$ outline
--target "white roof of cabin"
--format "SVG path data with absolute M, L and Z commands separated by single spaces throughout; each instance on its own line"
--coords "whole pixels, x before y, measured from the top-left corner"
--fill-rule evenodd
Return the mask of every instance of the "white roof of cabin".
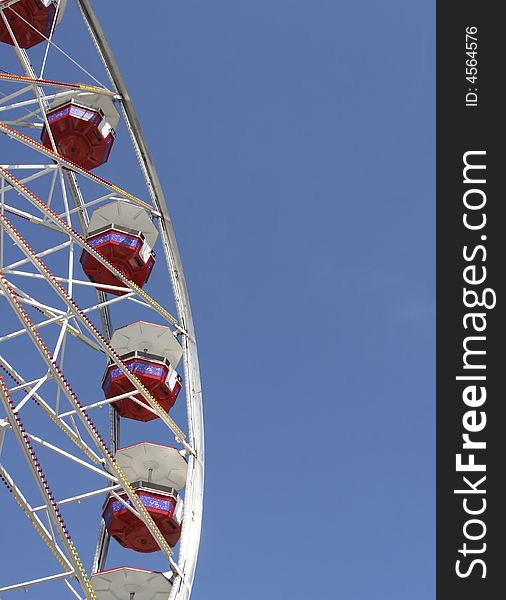
M 112 96 L 79 90 L 70 90 L 59 94 L 50 104 L 50 110 L 63 105 L 71 101 L 83 105 L 96 109 L 100 108 L 111 127 L 116 131 L 120 118 L 119 112 L 116 108 Z
M 136 230 L 142 232 L 148 244 L 153 248 L 158 237 L 158 231 L 151 220 L 149 215 L 145 209 L 133 204 L 119 200 L 104 205 L 94 210 L 88 228 L 88 235 L 110 224 L 114 224 Z
M 172 586 L 168 579 L 162 573 L 129 567 L 122 567 L 105 571 L 94 574 L 91 578 L 92 585 L 96 594 L 97 600 L 130 600 L 131 594 L 135 594 L 135 600 L 167 600 L 170 594 Z
M 165 357 L 170 363 L 173 368 L 176 368 L 181 359 L 183 351 L 181 346 L 169 327 L 143 321 L 139 321 L 115 330 L 111 340 L 111 344 L 116 351 L 121 356 L 134 351 L 138 351 Z
M 141 480 L 181 490 L 186 485 L 187 471 L 187 462 L 177 449 L 148 442 L 138 444 L 120 449 L 116 452 L 115 460 L 128 479 L 130 483 Z

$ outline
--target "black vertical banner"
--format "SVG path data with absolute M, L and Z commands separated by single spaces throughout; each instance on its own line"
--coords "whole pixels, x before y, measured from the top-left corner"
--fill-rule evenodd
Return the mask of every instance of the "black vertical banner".
M 506 65 L 504 25 L 500 17 L 501 2 L 472 2 L 465 0 L 440 0 L 437 7 L 437 600 L 491 600 L 506 596 L 506 495 L 502 491 L 506 482 L 506 104 L 503 94 Z

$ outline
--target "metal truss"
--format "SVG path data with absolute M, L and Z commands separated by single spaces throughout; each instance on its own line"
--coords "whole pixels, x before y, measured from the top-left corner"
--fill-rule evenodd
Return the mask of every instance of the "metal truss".
M 0 19 L 13 37 L 12 55 L 18 68 L 0 74 L 0 134 L 2 154 L 0 168 L 0 444 L 0 479 L 34 530 L 56 560 L 55 568 L 42 577 L 31 573 L 28 566 L 21 582 L 0 582 L 0 597 L 17 590 L 36 591 L 43 584 L 61 584 L 64 595 L 91 600 L 97 598 L 79 553 L 82 529 L 95 526 L 83 521 L 71 529 L 64 520 L 65 510 L 112 495 L 143 521 L 165 557 L 168 572 L 174 573 L 170 600 L 189 600 L 194 577 L 201 531 L 204 476 L 204 443 L 202 397 L 195 334 L 183 268 L 162 188 L 130 98 L 107 41 L 89 0 L 74 0 L 103 69 L 98 75 L 74 58 L 63 18 L 56 43 L 54 24 L 44 42 L 42 56 L 33 63 L 30 53 L 20 47 L 5 15 L 6 8 L 15 11 L 18 0 L 2 1 Z M 189 461 L 181 536 L 176 557 L 113 456 L 120 445 L 121 422 L 112 404 L 127 397 L 158 417 L 157 426 L 169 433 Z M 145 194 L 131 193 L 119 182 L 112 182 L 59 155 L 47 119 L 50 103 L 65 95 L 70 89 L 84 99 L 90 93 L 114 98 L 128 136 L 113 152 L 131 152 L 138 165 L 138 180 L 144 186 Z M 135 321 L 139 316 L 170 325 L 183 349 L 183 374 L 186 405 L 186 423 L 179 423 L 165 412 L 110 344 L 115 315 Z M 157 271 L 165 271 L 166 284 L 145 290 L 139 287 L 85 241 L 91 211 L 113 200 L 120 200 L 148 210 L 158 230 L 163 259 L 157 262 Z M 107 400 L 98 395 L 81 400 L 69 381 L 76 381 L 76 365 L 84 356 L 90 365 L 114 364 L 135 389 Z M 87 279 L 80 269 L 79 256 L 85 251 L 116 276 L 117 285 L 96 284 Z M 85 558 L 92 563 L 91 574 L 106 568 L 110 539 L 102 521 L 94 554 Z M 60 65 L 75 71 L 75 81 L 59 81 L 43 77 L 46 70 Z M 80 473 L 73 479 L 74 487 L 65 494 L 63 482 L 54 477 L 55 464 Z M 51 139 L 52 150 L 41 144 L 38 137 L 45 126 Z M 25 470 L 21 469 L 18 460 L 10 467 L 13 454 L 24 458 Z M 138 423 L 140 440 L 146 441 L 142 423 Z M 101 408 L 109 413 L 104 425 Z

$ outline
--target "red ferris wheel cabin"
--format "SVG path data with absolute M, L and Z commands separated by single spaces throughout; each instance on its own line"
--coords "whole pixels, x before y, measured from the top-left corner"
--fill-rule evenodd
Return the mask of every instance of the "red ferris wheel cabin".
M 43 145 L 52 150 L 56 150 L 58 154 L 87 170 L 93 170 L 108 161 L 115 138 L 115 131 L 119 122 L 119 114 L 114 105 L 114 101 L 110 96 L 94 93 L 72 91 L 58 98 L 51 106 L 47 114 L 47 120 L 51 134 L 45 125 L 42 131 L 41 138 Z
M 19 0 L 15 3 L 11 0 L 1 0 L 0 5 L 6 5 L 3 11 L 7 24 L 0 15 L 0 42 L 15 46 L 17 42 L 20 48 L 28 49 L 42 42 L 49 37 L 57 16 L 57 0 Z M 60 8 L 57 20 L 59 22 L 63 14 L 66 2 L 65 0 L 60 3 Z
M 185 486 L 187 473 L 187 462 L 175 448 L 145 442 L 118 450 L 115 456 L 116 461 L 127 477 L 140 501 L 154 521 L 163 537 L 172 548 L 180 539 L 183 513 L 183 503 L 177 491 Z M 105 502 L 102 515 L 109 534 L 122 546 L 139 552 L 148 553 L 159 550 L 159 546 L 144 523 L 126 505 L 132 506 L 126 494 L 120 494 L 121 501 L 111 494 Z
M 126 494 L 120 494 L 122 502 L 114 497 L 109 497 L 104 507 L 103 516 L 108 533 L 122 546 L 139 552 L 148 553 L 159 551 L 159 546 L 145 525 L 123 502 L 130 504 Z M 179 540 L 181 533 L 181 516 L 176 515 L 176 509 L 178 502 L 178 495 L 176 490 L 139 481 L 131 484 L 140 500 L 154 521 L 164 538 L 171 547 L 175 546 Z
M 92 215 L 88 229 L 86 240 L 101 256 L 105 258 L 128 279 L 132 280 L 138 287 L 143 287 L 147 281 L 155 263 L 155 254 L 152 249 L 158 237 L 158 232 L 145 209 L 123 201 L 114 201 L 95 210 Z M 80 260 L 84 271 L 92 282 L 121 288 L 123 284 L 110 270 L 95 257 L 83 250 Z M 114 295 L 122 295 L 127 292 L 120 289 L 107 289 L 106 291 Z
M 110 343 L 129 369 L 139 380 L 166 412 L 172 408 L 182 387 L 182 379 L 175 370 L 182 356 L 181 346 L 169 327 L 141 321 L 115 330 Z M 140 394 L 135 394 L 134 399 L 127 397 L 119 399 L 112 404 L 122 417 L 146 422 L 159 417 L 146 407 L 146 402 Z M 106 398 L 114 398 L 135 390 L 134 386 L 125 374 L 112 362 L 105 372 L 102 385 Z

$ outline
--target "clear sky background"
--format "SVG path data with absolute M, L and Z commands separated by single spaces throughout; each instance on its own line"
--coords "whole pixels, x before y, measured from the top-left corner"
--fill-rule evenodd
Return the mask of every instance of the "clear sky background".
M 310 598 L 354 600 L 427 600 L 435 596 L 434 547 L 434 463 L 435 113 L 434 108 L 435 8 L 433 2 L 356 0 L 159 0 L 148 3 L 109 1 L 95 4 L 135 104 L 167 194 L 188 281 L 198 338 L 204 391 L 207 461 L 204 527 L 194 594 L 195 600 L 300 600 Z

